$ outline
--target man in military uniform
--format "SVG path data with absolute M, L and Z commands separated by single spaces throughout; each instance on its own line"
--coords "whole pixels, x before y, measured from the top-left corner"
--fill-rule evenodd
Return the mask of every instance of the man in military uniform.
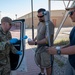
M 42 13 L 46 11 L 45 9 L 41 8 L 38 10 L 38 15 L 37 16 L 39 20 L 37 31 L 37 35 L 33 41 L 28 41 L 29 45 L 37 45 L 37 48 L 35 52 L 35 61 L 38 66 L 39 66 L 41 71 L 38 75 L 45 75 L 44 70 L 45 67 L 47 75 L 51 75 L 51 67 L 52 69 L 50 58 L 50 54 L 48 54 L 45 48 L 45 46 L 49 46 L 48 45 L 47 41 L 48 43 L 47 29 L 45 23 L 45 19 L 43 14 Z M 54 30 L 54 26 L 52 22 L 50 21 L 51 22 L 50 25 L 51 29 L 50 27 L 50 37 L 51 45 L 53 45 L 53 40 Z
M 11 49 L 13 53 L 18 54 L 17 52 L 18 52 L 14 46 L 12 44 L 17 42 L 19 40 L 17 39 L 12 39 L 11 34 L 9 31 L 12 25 L 12 19 L 8 17 L 3 17 L 1 20 L 0 34 L 0 75 L 10 75 L 11 69 L 10 68 L 10 64 L 9 53 Z

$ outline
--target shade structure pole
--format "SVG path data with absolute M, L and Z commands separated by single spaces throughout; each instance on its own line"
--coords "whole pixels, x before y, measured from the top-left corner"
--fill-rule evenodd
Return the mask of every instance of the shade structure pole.
M 65 14 L 63 19 L 60 25 L 57 30 L 55 35 L 54 40 L 54 42 L 57 37 L 62 27 L 68 16 L 69 11 L 68 10 Z M 75 2 L 74 0 L 71 5 L 72 6 Z M 69 6 L 68 4 L 67 8 Z
M 48 7 L 50 17 L 51 16 L 51 12 L 50 14 L 51 10 L 51 0 L 48 0 Z M 51 19 L 51 17 L 49 18 Z
M 34 27 L 33 16 L 33 0 L 31 0 L 31 6 L 32 18 L 32 39 L 34 39 Z
M 51 0 L 48 0 L 48 10 L 45 15 L 45 20 L 47 31 L 46 29 L 48 37 L 48 41 L 49 47 L 51 46 L 50 35 L 50 28 L 49 23 L 51 20 Z M 53 75 L 53 55 L 50 55 L 51 68 L 51 75 Z

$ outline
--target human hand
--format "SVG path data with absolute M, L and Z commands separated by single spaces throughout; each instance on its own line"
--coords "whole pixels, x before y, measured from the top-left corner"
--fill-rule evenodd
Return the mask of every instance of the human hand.
M 19 40 L 16 38 L 11 38 L 13 39 L 9 40 L 10 44 L 14 44 Z
M 53 47 L 45 47 L 48 53 L 51 54 L 57 54 L 57 50 Z
M 17 51 L 16 54 L 21 55 L 22 55 L 22 52 L 21 51 Z
M 31 40 L 33 39 L 28 38 L 28 44 L 31 45 L 35 45 L 35 41 Z

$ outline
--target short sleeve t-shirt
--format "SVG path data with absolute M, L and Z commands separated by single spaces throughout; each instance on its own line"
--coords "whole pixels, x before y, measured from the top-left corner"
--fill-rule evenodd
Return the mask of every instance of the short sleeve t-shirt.
M 75 28 L 74 26 L 70 34 L 70 35 L 69 39 L 70 37 L 70 46 L 71 46 L 75 45 Z M 71 55 L 69 55 L 69 61 L 72 67 L 75 69 L 75 54 Z
M 47 29 L 45 23 L 46 22 L 39 22 L 37 30 L 37 41 L 41 40 L 45 38 L 46 38 L 47 34 L 46 29 Z M 38 45 L 37 50 L 40 52 L 45 51 L 45 48 L 43 48 L 47 45 L 43 44 L 45 45 Z M 50 31 L 50 35 L 53 34 L 54 34 L 54 26 L 51 21 L 50 25 L 51 23 L 50 28 L 51 26 Z M 39 47 L 40 47 L 40 48 L 39 49 Z
M 46 22 L 41 22 L 38 24 L 37 33 L 37 40 L 41 40 L 47 36 L 47 29 L 45 23 Z M 49 27 L 50 31 L 50 35 L 53 34 L 54 34 L 54 26 L 52 22 L 51 21 Z

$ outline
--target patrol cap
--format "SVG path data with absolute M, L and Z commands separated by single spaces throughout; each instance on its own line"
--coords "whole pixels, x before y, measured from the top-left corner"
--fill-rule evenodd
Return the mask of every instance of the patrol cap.
M 12 24 L 12 19 L 8 17 L 4 17 L 1 19 L 1 23 L 4 22 L 8 22 L 11 26 Z
M 65 9 L 68 11 L 72 9 L 75 9 L 75 2 L 74 2 L 71 7 Z

